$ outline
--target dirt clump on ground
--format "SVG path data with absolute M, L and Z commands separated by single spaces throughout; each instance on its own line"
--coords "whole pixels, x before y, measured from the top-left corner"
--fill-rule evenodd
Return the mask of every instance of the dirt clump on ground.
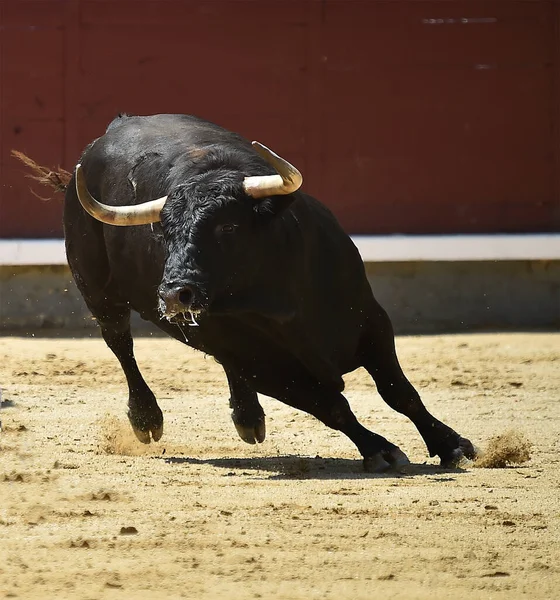
M 513 430 L 509 430 L 490 439 L 486 448 L 475 461 L 475 466 L 483 468 L 504 468 L 511 465 L 520 465 L 530 460 L 533 444 L 523 433 Z
M 144 454 L 150 453 L 150 446 L 139 443 L 129 423 L 122 418 L 118 418 L 116 415 L 106 414 L 98 421 L 97 426 L 99 434 L 99 453 L 110 455 L 133 456 L 140 456 Z

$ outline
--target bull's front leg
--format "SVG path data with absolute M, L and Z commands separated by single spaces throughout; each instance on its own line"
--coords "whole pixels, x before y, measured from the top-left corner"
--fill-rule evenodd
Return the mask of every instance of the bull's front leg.
M 265 414 L 258 400 L 257 393 L 249 387 L 245 379 L 237 375 L 231 369 L 225 369 L 230 391 L 230 408 L 233 410 L 231 416 L 238 434 L 243 441 L 250 444 L 260 443 L 264 442 L 266 435 Z
M 150 443 L 151 439 L 157 441 L 163 436 L 163 414 L 157 403 L 155 396 L 145 381 L 137 366 L 133 351 L 133 341 L 130 330 L 129 319 L 129 312 L 108 318 L 97 319 L 104 339 L 119 361 L 126 377 L 129 389 L 128 412 L 128 417 L 136 437 L 143 443 Z

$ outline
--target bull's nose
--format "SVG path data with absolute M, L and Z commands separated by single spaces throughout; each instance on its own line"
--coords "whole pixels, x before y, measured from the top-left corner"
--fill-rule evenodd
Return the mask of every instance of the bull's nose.
M 194 301 L 195 293 L 193 287 L 189 285 L 184 285 L 186 286 L 163 289 L 159 289 L 159 295 L 165 305 L 167 313 L 172 314 L 179 312 L 182 312 L 189 309 Z
M 182 305 L 186 307 L 190 307 L 193 302 L 194 298 L 194 289 L 190 286 L 186 286 L 178 292 L 178 300 Z

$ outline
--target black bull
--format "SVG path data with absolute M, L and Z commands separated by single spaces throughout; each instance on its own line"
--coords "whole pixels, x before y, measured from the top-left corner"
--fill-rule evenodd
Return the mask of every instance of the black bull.
M 265 416 L 256 394 L 263 393 L 310 414 L 350 438 L 362 454 L 366 471 L 380 471 L 408 463 L 406 455 L 396 446 L 359 424 L 343 394 L 343 374 L 362 366 L 372 375 L 380 394 L 390 407 L 410 418 L 425 441 L 430 456 L 439 455 L 442 466 L 453 466 L 476 455 L 472 443 L 432 416 L 401 370 L 395 351 L 393 330 L 388 316 L 374 298 L 358 251 L 326 206 L 299 190 L 254 196 L 244 182 L 256 176 L 269 176 L 277 172 L 242 137 L 200 119 L 182 115 L 158 115 L 146 117 L 120 116 L 110 124 L 105 134 L 86 147 L 81 160 L 81 176 L 91 196 L 110 207 L 140 205 L 166 195 L 161 206 L 144 225 L 120 227 L 101 222 L 84 211 L 76 187 L 76 172 L 67 186 L 64 209 L 64 228 L 68 261 L 78 288 L 101 329 L 104 340 L 120 362 L 129 386 L 128 416 L 135 434 L 145 444 L 162 437 L 163 415 L 134 358 L 129 320 L 131 308 L 174 338 L 212 356 L 222 365 L 229 383 L 232 418 L 240 437 L 247 443 L 263 442 L 265 435 Z

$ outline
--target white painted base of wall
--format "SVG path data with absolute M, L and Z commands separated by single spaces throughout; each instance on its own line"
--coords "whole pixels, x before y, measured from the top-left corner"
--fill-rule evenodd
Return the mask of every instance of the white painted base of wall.
M 548 234 L 438 235 L 351 236 L 365 262 L 426 261 L 465 261 L 524 260 L 560 260 L 560 233 Z
M 560 260 L 560 233 L 553 234 L 477 235 L 399 235 L 377 236 L 361 235 L 351 236 L 365 262 L 452 261 L 548 260 Z M 0 241 L 0 265 L 61 265 L 66 264 L 64 241 L 60 239 L 13 239 Z
M 0 266 L 45 265 L 63 265 L 67 264 L 63 239 L 10 239 L 8 240 L 0 240 Z

